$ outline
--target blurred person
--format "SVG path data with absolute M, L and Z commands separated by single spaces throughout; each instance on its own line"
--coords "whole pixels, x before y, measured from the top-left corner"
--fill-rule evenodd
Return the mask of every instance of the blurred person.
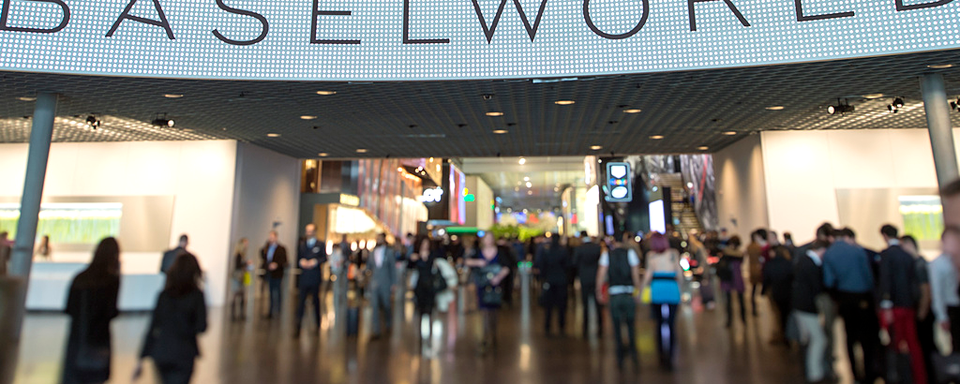
M 835 240 L 834 234 L 835 230 L 832 224 L 825 222 L 816 229 L 815 235 L 815 239 L 809 243 L 800 246 L 795 248 L 793 260 L 801 260 L 806 254 L 806 252 L 812 244 L 817 241 L 823 241 L 829 248 Z
M 616 346 L 617 363 L 618 369 L 623 370 L 624 360 L 629 354 L 633 362 L 635 371 L 639 371 L 640 365 L 635 332 L 636 321 L 635 317 L 637 304 L 641 301 L 641 295 L 634 295 L 636 289 L 642 287 L 640 275 L 640 257 L 631 249 L 624 246 L 620 241 L 612 243 L 609 250 L 602 253 L 598 263 L 596 296 L 600 297 L 604 294 L 601 290 L 603 283 L 608 282 L 609 306 L 610 314 Z M 623 345 L 622 329 L 625 325 L 627 329 L 627 345 Z
M 942 234 L 941 239 L 942 254 L 928 264 L 928 268 L 931 288 L 932 304 L 932 309 L 938 325 L 942 330 L 950 333 L 952 337 L 952 351 L 956 352 L 960 351 L 960 295 L 958 295 L 958 275 L 957 270 L 954 266 L 954 258 L 960 258 L 960 230 L 951 227 L 947 227 Z
M 926 384 L 927 380 L 925 359 L 918 339 L 916 321 L 917 293 L 919 289 L 916 273 L 916 263 L 913 257 L 901 247 L 897 229 L 891 225 L 887 224 L 882 226 L 880 233 L 889 247 L 881 253 L 880 279 L 880 305 L 881 311 L 880 324 L 882 329 L 887 330 L 890 336 L 890 348 L 895 350 L 895 353 L 908 355 L 911 369 L 914 384 Z M 890 369 L 899 368 L 894 361 L 886 361 Z
M 555 234 L 545 249 L 535 261 L 535 267 L 539 272 L 542 282 L 542 287 L 540 303 L 545 309 L 545 322 L 544 329 L 547 336 L 551 335 L 551 324 L 554 311 L 558 312 L 558 334 L 563 335 L 565 331 L 565 324 L 568 293 L 568 275 L 571 265 L 568 251 L 561 243 L 561 236 Z
M 65 311 L 71 319 L 61 382 L 67 384 L 103 383 L 109 381 L 111 370 L 111 338 L 110 321 L 118 315 L 117 303 L 120 284 L 120 273 L 119 246 L 115 238 L 109 237 L 99 242 L 90 265 L 74 278 L 70 287 Z
M 8 265 L 11 259 L 12 248 L 9 242 L 8 236 L 9 236 L 8 232 L 4 231 L 0 233 L 0 276 L 4 276 L 8 274 L 9 265 Z
M 920 253 L 920 249 L 915 238 L 909 235 L 900 237 L 901 248 L 913 257 L 918 291 L 914 292 L 916 300 L 916 316 L 917 334 L 928 377 L 933 375 L 935 371 L 931 357 L 937 351 L 934 332 L 936 320 L 931 310 L 932 303 L 929 264 Z
M 943 187 L 940 192 L 941 200 L 943 208 L 943 216 L 946 229 L 960 234 L 960 178 Z M 960 254 L 954 254 L 955 262 L 955 266 L 960 267 Z M 950 241 L 955 240 L 952 235 L 946 239 Z
M 178 240 L 178 246 L 175 248 L 167 251 L 163 254 L 160 268 L 160 272 L 165 274 L 170 267 L 173 263 L 178 255 L 184 252 L 187 252 L 186 247 L 188 246 L 189 240 L 188 236 L 186 234 L 182 234 Z
M 647 265 L 642 287 L 650 286 L 651 309 L 652 317 L 658 322 L 655 330 L 661 366 L 667 369 L 672 369 L 675 356 L 676 339 L 675 328 L 676 310 L 681 301 L 680 288 L 682 273 L 679 262 L 679 253 L 670 246 L 669 240 L 662 235 L 655 233 L 650 238 L 651 251 L 646 257 Z
M 164 384 L 189 384 L 192 377 L 196 358 L 200 356 L 197 340 L 198 335 L 205 332 L 207 328 L 207 315 L 204 294 L 202 290 L 202 272 L 195 256 L 186 252 L 180 254 L 168 271 L 165 286 L 159 296 L 148 327 L 139 360 L 133 378 L 138 378 L 142 371 L 142 361 L 148 357 L 153 360 L 160 382 Z
M 324 243 L 316 238 L 316 227 L 313 223 L 305 225 L 305 238 L 299 246 L 297 257 L 297 264 L 301 271 L 298 287 L 298 301 L 294 337 L 299 337 L 308 297 L 312 306 L 316 325 L 316 332 L 320 331 L 321 326 L 320 305 L 320 288 L 323 281 L 322 265 L 328 260 Z
M 763 268 L 763 294 L 767 295 L 776 310 L 780 335 L 773 340 L 787 345 L 787 325 L 791 310 L 791 299 L 793 292 L 794 273 L 790 250 L 783 246 L 776 246 L 771 248 Z
M 392 310 L 392 299 L 397 281 L 397 270 L 394 264 L 395 252 L 387 241 L 385 233 L 378 233 L 376 240 L 376 246 L 370 255 L 371 259 L 366 261 L 366 270 L 365 275 L 370 278 L 368 290 L 370 298 L 372 323 L 372 339 L 380 338 L 382 329 L 381 324 L 381 317 L 387 331 L 391 330 Z
M 245 308 L 246 300 L 246 280 L 249 264 L 247 257 L 249 243 L 247 238 L 241 238 L 235 246 L 231 263 L 231 272 L 230 276 L 231 284 L 231 290 L 230 311 L 232 320 L 244 320 L 246 312 Z
M 769 235 L 767 230 L 761 228 L 754 231 L 751 235 L 751 242 L 746 249 L 746 253 L 748 258 L 749 276 L 751 287 L 750 299 L 752 315 L 755 317 L 758 316 L 758 310 L 756 302 L 756 296 L 761 290 L 763 279 L 762 273 L 769 245 L 767 241 Z
M 583 231 L 581 237 L 583 244 L 576 248 L 573 255 L 573 263 L 576 267 L 580 281 L 581 297 L 583 312 L 583 317 L 582 326 L 584 339 L 588 338 L 589 318 L 589 310 L 592 301 L 597 317 L 597 330 L 598 336 L 602 335 L 603 324 L 602 305 L 595 294 L 597 286 L 597 271 L 602 251 L 601 245 L 597 243 Z
M 688 236 L 688 251 L 691 258 L 696 262 L 695 276 L 698 276 L 700 281 L 700 294 L 702 302 L 707 308 L 712 310 L 715 306 L 715 289 L 710 266 L 708 260 L 710 253 L 706 245 L 703 243 L 695 230 L 691 230 Z M 706 234 L 700 234 L 705 240 Z
M 270 231 L 268 235 L 268 240 L 264 247 L 260 250 L 261 260 L 261 267 L 265 272 L 265 278 L 269 287 L 269 311 L 265 318 L 270 319 L 280 316 L 283 295 L 282 284 L 288 262 L 287 252 L 285 247 L 278 243 L 278 233 L 275 231 Z
M 817 240 L 807 246 L 807 251 L 794 262 L 794 280 L 791 297 L 792 312 L 800 332 L 800 343 L 805 346 L 805 375 L 808 383 L 822 383 L 828 379 L 827 365 L 831 360 L 827 353 L 827 336 L 820 322 L 818 298 L 824 293 L 822 262 L 828 244 L 822 240 Z
M 40 259 L 45 260 L 51 260 L 52 250 L 50 242 L 50 235 L 43 235 L 36 249 L 36 255 L 40 257 Z
M 338 319 L 343 318 L 339 316 L 346 315 L 341 310 L 346 308 L 346 298 L 348 279 L 347 280 L 348 259 L 344 254 L 342 248 L 342 244 L 333 244 L 329 260 L 332 284 L 334 308 L 335 313 Z
M 501 250 L 501 254 L 505 256 L 504 262 L 504 266 L 510 269 L 510 272 L 501 285 L 503 290 L 504 305 L 513 306 L 514 276 L 516 276 L 518 266 L 519 256 L 513 250 L 506 238 L 500 238 L 497 242 L 498 246 Z
M 721 290 L 724 292 L 726 300 L 726 328 L 732 327 L 733 311 L 733 305 L 732 303 L 734 295 L 738 298 L 741 322 L 746 323 L 746 305 L 744 301 L 744 297 L 745 285 L 743 277 L 742 266 L 744 258 L 744 253 L 739 249 L 742 244 L 739 236 L 735 235 L 728 240 L 717 265 L 717 274 L 721 281 Z
M 483 312 L 483 333 L 480 352 L 485 353 L 490 348 L 496 348 L 498 341 L 497 333 L 499 309 L 502 304 L 502 290 L 500 285 L 510 272 L 509 268 L 505 268 L 502 263 L 505 257 L 502 253 L 502 249 L 496 245 L 496 236 L 491 232 L 486 232 L 481 241 L 481 245 L 477 253 L 471 258 L 466 260 L 466 265 L 475 269 L 475 283 L 477 288 L 478 302 L 478 308 Z
M 838 312 L 844 322 L 847 351 L 853 375 L 859 383 L 873 383 L 879 376 L 878 363 L 879 343 L 879 326 L 874 295 L 874 278 L 866 251 L 854 243 L 855 234 L 848 228 L 834 232 L 834 238 L 841 238 L 829 247 L 823 258 L 824 282 L 825 287 L 833 292 L 838 305 Z M 862 350 L 863 373 L 857 368 L 859 366 L 854 351 L 858 344 Z
M 434 310 L 447 311 L 452 300 L 453 289 L 457 284 L 458 278 L 455 271 L 445 258 L 436 241 L 432 241 L 427 237 L 422 237 L 414 242 L 419 245 L 418 252 L 410 255 L 409 262 L 409 268 L 415 270 L 414 285 L 415 302 L 419 320 L 416 324 L 418 332 L 422 331 L 425 318 L 429 332 L 426 338 L 428 341 L 427 345 L 433 345 L 433 330 Z M 424 353 L 423 346 L 424 334 L 419 336 L 420 346 L 420 351 Z M 442 309 L 440 305 L 440 301 L 444 301 Z
M 783 245 L 789 248 L 795 248 L 795 245 L 792 234 L 791 232 L 784 232 L 783 236 L 784 240 L 784 241 Z
M 666 233 L 663 234 L 668 240 L 670 244 L 670 247 L 674 249 L 680 254 L 684 253 L 684 248 L 682 244 L 683 240 L 680 236 L 679 232 L 677 232 L 673 224 L 666 224 Z

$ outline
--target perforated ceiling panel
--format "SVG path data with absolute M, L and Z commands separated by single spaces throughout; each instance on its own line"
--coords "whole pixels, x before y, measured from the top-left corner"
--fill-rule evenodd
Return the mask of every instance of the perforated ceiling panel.
M 572 81 L 537 80 L 355 83 L 209 81 L 121 78 L 4 72 L 0 81 L 0 142 L 25 142 L 28 136 L 25 116 L 32 114 L 33 102 L 18 100 L 44 90 L 62 93 L 55 136 L 56 141 L 179 140 L 223 138 L 245 141 L 304 159 L 326 152 L 331 157 L 406 157 L 551 156 L 596 154 L 685 153 L 719 149 L 750 133 L 763 130 L 802 129 L 923 128 L 926 122 L 920 100 L 918 75 L 931 71 L 944 73 L 950 97 L 960 95 L 960 68 L 930 69 L 927 65 L 960 64 L 960 51 L 943 52 L 804 64 L 736 69 L 582 78 Z M 857 110 L 844 116 L 826 114 L 826 106 L 837 103 L 836 98 L 847 99 Z M 100 130 L 72 126 L 69 121 L 81 122 L 87 115 L 103 116 Z M 151 126 L 150 122 L 163 114 L 176 121 L 176 129 Z M 886 106 L 896 96 L 903 96 L 906 104 L 898 114 L 887 113 Z M 883 93 L 881 99 L 865 100 L 864 95 Z M 960 126 L 960 113 L 951 113 L 955 125 Z M 559 100 L 573 100 L 573 105 L 556 105 Z M 336 95 L 319 95 L 317 91 L 335 91 Z M 641 109 L 641 113 L 624 113 L 628 109 Z M 502 112 L 503 116 L 486 116 L 490 112 Z M 783 110 L 767 110 L 774 106 L 783 106 Z M 184 96 L 167 99 L 166 94 Z

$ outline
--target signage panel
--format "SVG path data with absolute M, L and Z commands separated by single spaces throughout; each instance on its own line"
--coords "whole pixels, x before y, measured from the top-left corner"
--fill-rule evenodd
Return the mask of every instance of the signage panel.
M 505 78 L 566 78 L 598 75 L 751 66 L 895 54 L 960 48 L 959 2 L 945 0 L 382 0 L 4 0 L 0 20 L 0 70 L 170 78 L 357 81 L 433 80 Z

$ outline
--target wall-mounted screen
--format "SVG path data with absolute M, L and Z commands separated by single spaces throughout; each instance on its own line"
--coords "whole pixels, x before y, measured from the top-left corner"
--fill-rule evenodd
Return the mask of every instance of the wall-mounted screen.
M 662 234 L 666 233 L 666 221 L 664 204 L 664 200 L 657 200 L 649 203 L 650 228 L 651 232 L 657 232 Z

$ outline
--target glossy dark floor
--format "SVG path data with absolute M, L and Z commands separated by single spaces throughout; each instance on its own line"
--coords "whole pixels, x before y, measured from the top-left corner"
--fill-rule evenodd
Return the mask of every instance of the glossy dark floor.
M 678 319 L 679 355 L 675 372 L 666 372 L 658 368 L 652 324 L 644 307 L 639 309 L 639 346 L 641 350 L 641 373 L 618 372 L 609 328 L 602 338 L 581 339 L 580 332 L 579 302 L 569 308 L 566 337 L 547 337 L 542 330 L 542 310 L 530 301 L 531 293 L 520 293 L 513 308 L 503 310 L 500 319 L 500 345 L 496 351 L 483 356 L 477 354 L 481 314 L 471 311 L 469 302 L 434 323 L 436 342 L 425 354 L 418 352 L 417 331 L 408 297 L 405 305 L 395 305 L 393 332 L 382 338 L 370 341 L 365 310 L 362 316 L 360 336 L 347 338 L 343 321 L 338 322 L 332 309 L 324 311 L 324 323 L 318 334 L 306 332 L 298 339 L 292 338 L 292 299 L 284 302 L 285 316 L 280 321 L 255 318 L 242 322 L 231 322 L 225 310 L 211 310 L 210 329 L 201 339 L 203 355 L 198 364 L 193 383 L 573 383 L 622 382 L 738 384 L 743 383 L 803 383 L 798 352 L 771 343 L 772 321 L 765 299 L 760 307 L 760 316 L 748 319 L 746 326 L 738 322 L 729 330 L 724 327 L 722 310 L 707 310 L 696 300 L 681 307 Z M 30 314 L 27 320 L 17 373 L 17 383 L 56 383 L 58 378 L 67 322 L 64 316 L 56 314 Z M 125 314 L 113 322 L 114 364 L 111 383 L 129 383 L 147 319 L 146 314 Z M 148 364 L 147 374 L 139 382 L 154 383 Z M 329 296 L 324 307 L 332 308 Z

